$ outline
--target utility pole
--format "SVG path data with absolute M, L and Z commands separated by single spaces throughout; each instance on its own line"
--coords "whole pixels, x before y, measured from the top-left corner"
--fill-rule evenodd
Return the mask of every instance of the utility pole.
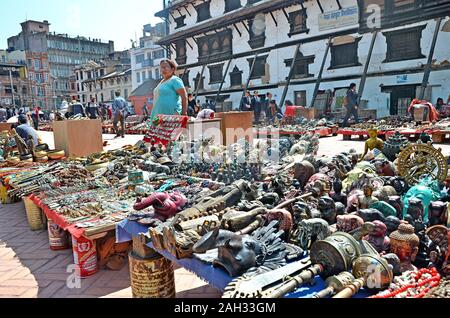
M 12 68 L 9 68 L 9 73 L 10 83 L 12 98 L 12 103 L 14 109 L 16 105 L 15 104 L 15 98 L 13 82 L 12 75 Z
M 434 34 L 429 54 L 427 63 L 425 67 L 424 75 L 422 83 L 420 89 L 420 93 L 418 97 L 422 101 L 425 97 L 425 93 L 429 83 L 430 75 L 432 68 L 432 64 L 436 45 L 440 29 L 440 27 L 443 19 L 442 17 L 437 20 Z

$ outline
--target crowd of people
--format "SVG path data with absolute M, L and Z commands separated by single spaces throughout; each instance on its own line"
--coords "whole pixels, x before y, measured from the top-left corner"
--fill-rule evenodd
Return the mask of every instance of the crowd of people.
M 183 82 L 176 74 L 177 66 L 173 61 L 165 59 L 160 63 L 162 79 L 153 92 L 154 100 L 151 113 L 147 104 L 143 105 L 142 112 L 146 119 L 153 119 L 160 115 L 180 115 L 198 118 L 212 118 L 216 110 L 216 101 L 207 99 L 203 105 L 193 94 L 188 94 Z M 85 105 L 75 100 L 70 103 L 64 115 L 66 118 L 85 117 L 92 119 L 113 120 L 113 125 L 118 137 L 124 137 L 125 125 L 125 120 L 130 114 L 128 103 L 117 91 L 112 107 L 105 104 L 97 104 L 95 98 Z M 255 125 L 264 124 L 274 124 L 276 120 L 281 120 L 284 115 L 282 109 L 294 105 L 289 99 L 283 105 L 279 105 L 271 92 L 261 94 L 257 91 L 251 92 L 247 90 L 241 100 L 239 107 L 239 111 L 249 111 L 254 113 L 254 121 Z M 26 114 L 33 124 L 34 128 L 37 129 L 42 115 L 45 119 L 52 120 L 64 117 L 60 112 L 47 114 L 43 113 L 39 107 L 27 113 L 22 109 L 0 106 L 0 122 L 4 122 L 14 116 Z M 354 122 L 359 123 L 359 96 L 356 83 L 352 83 L 348 89 L 342 105 L 345 113 L 342 126 L 347 127 L 351 117 L 354 117 Z M 449 110 L 442 98 L 438 98 L 435 109 L 444 116 Z M 450 96 L 448 103 L 450 105 Z
M 282 110 L 275 99 L 273 99 L 273 94 L 269 92 L 261 96 L 258 91 L 254 91 L 252 96 L 251 91 L 246 91 L 244 96 L 241 101 L 239 110 L 244 111 L 250 111 L 254 112 L 255 124 L 265 123 L 269 124 L 273 124 L 276 118 L 280 120 L 283 116 Z M 291 101 L 287 100 L 284 106 L 292 106 L 293 104 Z

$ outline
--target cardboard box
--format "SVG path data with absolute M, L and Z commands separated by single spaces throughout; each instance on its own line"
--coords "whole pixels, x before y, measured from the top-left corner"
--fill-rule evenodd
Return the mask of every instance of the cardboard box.
M 217 113 L 215 118 L 222 118 L 222 124 L 221 122 L 222 130 L 223 140 L 225 147 L 235 143 L 241 139 L 246 139 L 252 145 L 254 136 L 253 131 L 253 112 L 228 112 L 226 113 Z
M 53 123 L 54 139 L 56 149 L 65 150 L 66 156 L 71 157 L 82 157 L 91 155 L 91 154 L 103 151 L 102 124 L 100 119 L 95 120 L 75 120 L 57 121 Z

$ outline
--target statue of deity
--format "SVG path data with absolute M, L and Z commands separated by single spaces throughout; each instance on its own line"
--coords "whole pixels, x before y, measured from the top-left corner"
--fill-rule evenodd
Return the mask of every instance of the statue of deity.
M 362 195 L 358 196 L 358 209 L 367 209 L 374 203 L 379 201 L 377 198 L 373 196 L 373 192 L 374 190 L 372 185 L 371 184 L 367 184 L 363 186 L 363 189 L 364 195 Z
M 381 150 L 382 152 L 384 143 L 381 139 L 377 137 L 378 135 L 378 131 L 376 128 L 372 128 L 368 130 L 369 138 L 366 142 L 365 145 L 365 151 L 360 160 L 362 161 L 369 151 L 370 150 L 371 151 L 375 149 Z
M 401 263 L 400 268 L 401 272 L 409 271 L 418 269 L 411 263 L 415 261 L 419 248 L 419 240 L 418 236 L 414 232 L 414 227 L 406 223 L 401 223 L 398 230 L 393 232 L 390 236 L 391 252 L 395 254 L 399 257 Z

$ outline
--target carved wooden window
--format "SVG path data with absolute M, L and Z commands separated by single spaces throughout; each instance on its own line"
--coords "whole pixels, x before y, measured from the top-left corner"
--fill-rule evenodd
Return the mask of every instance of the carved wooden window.
M 307 17 L 306 10 L 301 10 L 293 12 L 292 11 L 289 15 L 290 23 L 290 31 L 289 35 L 297 34 L 299 33 L 306 32 L 308 31 L 306 21 L 307 23 Z
M 218 64 L 220 65 L 207 66 L 209 67 L 210 75 L 210 84 L 212 84 L 221 83 L 223 78 L 223 64 Z
M 182 80 L 185 86 L 186 87 L 190 87 L 189 76 L 190 71 L 186 71 L 182 76 Z
M 334 45 L 331 48 L 331 68 L 339 68 L 355 66 L 362 65 L 359 63 L 358 52 L 358 43 L 360 38 L 353 43 Z
M 265 32 L 266 32 L 265 14 L 259 14 L 253 19 L 248 20 L 248 24 L 250 36 L 249 44 L 252 49 L 261 48 L 259 47 L 264 47 L 266 36 Z
M 309 73 L 309 65 L 314 63 L 315 59 L 314 55 L 305 57 L 302 53 L 298 53 L 294 67 L 293 78 L 299 78 L 312 77 L 313 75 Z M 291 67 L 293 59 L 287 59 L 284 61 L 287 67 Z
M 233 11 L 237 9 L 241 8 L 241 0 L 225 0 L 225 13 Z
M 387 56 L 385 62 L 391 62 L 404 60 L 417 59 L 426 57 L 422 54 L 421 46 L 421 42 L 422 32 L 426 25 L 414 28 L 403 30 L 389 32 L 385 32 L 384 35 L 386 36 L 387 44 Z
M 243 84 L 242 79 L 242 77 L 243 71 L 239 70 L 239 69 L 236 65 L 230 74 L 230 80 L 231 86 L 240 86 Z
M 182 15 L 182 16 L 175 18 L 174 20 L 176 24 L 175 29 L 181 28 L 185 26 L 186 26 L 185 19 L 186 19 L 186 15 Z
M 232 54 L 232 34 L 231 30 L 226 30 L 216 34 L 210 35 L 197 39 L 199 50 L 199 60 L 202 61 L 210 59 L 227 57 Z
M 268 55 L 263 57 L 257 57 L 253 70 L 253 72 L 251 74 L 250 79 L 258 79 L 262 77 L 266 76 L 266 64 Z M 251 69 L 253 62 L 254 58 L 250 58 L 252 59 L 248 59 L 250 69 Z
M 202 78 L 200 73 L 197 73 L 197 75 L 194 79 L 195 90 L 203 90 L 204 88 L 204 78 L 203 76 Z
M 179 64 L 186 64 L 187 59 L 186 52 L 186 44 L 185 40 L 182 40 L 175 43 L 176 51 L 176 62 Z
M 196 6 L 195 8 L 197 12 L 197 22 L 201 22 L 207 20 L 211 18 L 210 9 L 210 1 L 207 1 L 203 3 Z

